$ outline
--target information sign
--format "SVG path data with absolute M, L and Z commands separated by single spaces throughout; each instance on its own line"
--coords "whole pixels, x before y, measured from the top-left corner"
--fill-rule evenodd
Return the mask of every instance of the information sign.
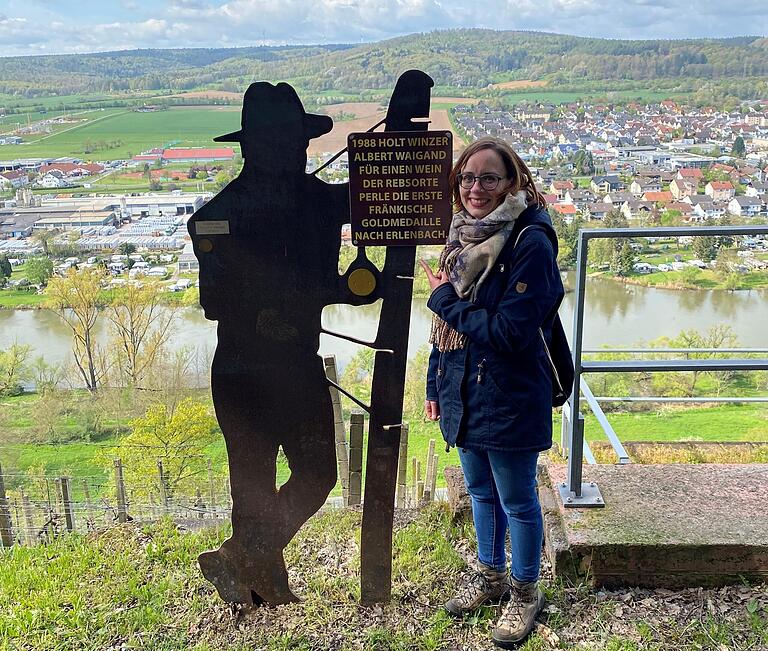
M 448 177 L 452 163 L 452 135 L 450 131 L 430 131 L 426 132 L 374 132 L 349 134 L 348 142 L 349 178 L 352 243 L 357 246 L 397 246 L 445 243 L 452 214 Z

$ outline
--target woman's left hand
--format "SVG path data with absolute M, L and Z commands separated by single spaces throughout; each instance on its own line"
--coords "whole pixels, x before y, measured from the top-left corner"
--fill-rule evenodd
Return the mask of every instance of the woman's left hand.
M 428 264 L 423 259 L 419 259 L 419 263 L 427 276 L 431 291 L 433 291 L 438 287 L 449 282 L 448 275 L 445 271 L 438 271 L 437 275 L 434 274 Z

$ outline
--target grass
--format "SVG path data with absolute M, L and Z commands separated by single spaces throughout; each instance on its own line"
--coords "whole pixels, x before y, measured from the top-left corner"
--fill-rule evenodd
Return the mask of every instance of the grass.
M 65 156 L 84 157 L 95 160 L 109 160 L 129 157 L 149 148 L 167 145 L 171 140 L 181 147 L 213 147 L 213 137 L 238 129 L 240 116 L 238 111 L 217 107 L 205 108 L 173 108 L 157 112 L 141 113 L 123 109 L 108 109 L 82 115 L 87 121 L 30 144 L 0 146 L 0 159 L 23 157 L 58 157 Z M 83 144 L 87 142 L 122 142 L 112 149 L 98 150 L 86 155 Z M 25 137 L 25 142 L 38 139 L 34 137 Z
M 46 300 L 45 295 L 39 295 L 33 291 L 25 291 L 0 289 L 0 308 L 15 309 L 32 308 L 41 307 Z
M 0 463 L 10 476 L 6 480 L 10 491 L 24 486 L 32 480 L 24 474 L 41 472 L 47 477 L 69 476 L 73 478 L 73 489 L 76 497 L 82 493 L 81 480 L 88 479 L 94 498 L 112 492 L 112 470 L 99 461 L 100 453 L 120 443 L 114 432 L 121 427 L 125 428 L 132 414 L 126 407 L 119 409 L 114 405 L 95 408 L 103 411 L 100 426 L 102 433 L 89 443 L 83 440 L 91 426 L 89 411 L 78 407 L 83 402 L 88 407 L 88 395 L 81 390 L 61 399 L 70 406 L 61 412 L 53 427 L 61 443 L 40 442 L 39 424 L 41 417 L 40 397 L 35 394 L 3 399 L 0 403 L 0 420 L 5 442 L 0 447 Z M 768 441 L 768 406 L 759 404 L 744 404 L 685 408 L 663 407 L 657 410 L 638 412 L 612 412 L 607 415 L 621 441 L 679 441 Z M 421 463 L 421 478 L 425 478 L 430 440 L 435 439 L 435 452 L 438 456 L 437 487 L 445 486 L 443 471 L 448 465 L 459 465 L 455 447 L 446 454 L 438 424 L 411 417 L 409 421 L 408 466 L 408 483 L 413 481 L 412 458 L 416 457 Z M 203 455 L 210 459 L 216 476 L 225 474 L 227 462 L 225 443 L 222 437 L 204 449 Z M 586 413 L 585 436 L 591 442 L 607 440 L 593 414 Z M 282 455 L 278 463 L 277 482 L 280 486 L 291 476 L 287 461 Z M 553 432 L 555 441 L 559 441 L 560 415 L 553 412 Z M 341 486 L 338 482 L 331 495 L 341 496 Z M 203 400 L 210 402 L 209 393 L 200 391 Z M 205 492 L 207 478 L 201 477 L 200 484 Z M 364 439 L 364 451 L 367 447 L 367 433 Z
M 619 413 L 615 412 L 608 414 L 608 420 L 621 440 L 670 442 L 677 441 L 768 441 L 768 404 L 725 405 L 710 407 L 683 408 L 665 407 L 649 412 Z M 605 440 L 604 434 L 594 415 L 588 413 L 585 418 L 585 435 L 588 440 Z
M 0 650 L 38 651 L 101 651 L 108 648 L 212 651 L 218 649 L 273 651 L 355 651 L 437 651 L 449 649 L 478 650 L 491 648 L 489 635 L 498 610 L 487 606 L 462 619 L 451 619 L 440 606 L 456 589 L 465 565 L 463 554 L 474 555 L 471 527 L 452 523 L 446 504 L 437 504 L 418 512 L 404 512 L 397 515 L 392 540 L 392 601 L 368 607 L 360 605 L 360 510 L 330 511 L 310 519 L 284 551 L 291 584 L 302 603 L 253 609 L 233 608 L 220 601 L 212 586 L 201 575 L 195 559 L 200 552 L 216 547 L 230 533 L 227 527 L 182 534 L 170 520 L 144 527 L 129 523 L 86 536 L 74 534 L 56 538 L 46 546 L 0 549 Z M 724 645 L 731 649 L 763 648 L 768 642 L 768 598 L 761 586 L 745 586 L 728 589 L 656 594 L 652 590 L 596 591 L 553 578 L 545 563 L 542 583 L 549 606 L 539 620 L 547 623 L 518 648 L 522 651 L 542 651 L 553 646 L 569 651 L 722 651 Z M 676 615 L 667 610 L 669 603 L 680 604 Z M 728 607 L 708 610 L 707 602 Z M 560 637 L 553 645 L 543 635 Z

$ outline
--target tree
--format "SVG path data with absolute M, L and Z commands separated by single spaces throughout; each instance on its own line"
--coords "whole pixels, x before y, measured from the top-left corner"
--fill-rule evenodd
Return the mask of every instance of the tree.
M 735 241 L 732 236 L 720 236 L 716 238 L 718 250 L 726 249 L 731 247 L 734 245 Z M 719 226 L 727 227 L 731 225 L 731 220 L 729 214 L 725 214 L 714 222 Z
M 33 231 L 32 239 L 39 243 L 43 250 L 43 254 L 47 257 L 50 253 L 50 244 L 60 232 L 55 229 L 38 229 Z
M 139 387 L 146 373 L 160 354 L 170 334 L 170 327 L 176 311 L 172 308 L 164 308 L 162 304 L 162 286 L 155 282 L 149 282 L 141 286 L 131 284 L 117 290 L 107 311 L 117 342 L 117 356 L 120 369 L 125 375 L 130 385 Z
M 49 284 L 47 293 L 52 308 L 72 331 L 75 362 L 81 377 L 89 391 L 96 392 L 107 370 L 103 355 L 98 349 L 94 335 L 95 327 L 99 316 L 101 284 L 104 275 L 101 269 L 91 268 L 77 272 L 71 268 L 65 278 L 53 278 Z
M 3 255 L 4 256 L 0 256 L 0 278 L 7 278 L 11 276 L 12 272 L 12 267 L 7 257 Z
M 699 259 L 706 262 L 713 260 L 717 257 L 718 243 L 718 238 L 713 236 L 698 236 L 693 238 L 693 242 L 692 249 L 695 256 Z M 712 225 L 712 221 L 708 219 L 706 225 Z
M 592 264 L 598 265 L 607 263 L 611 272 L 619 274 L 620 269 L 622 269 L 622 255 L 623 245 L 627 242 L 625 238 L 601 238 L 591 242 L 589 248 L 589 259 Z M 607 213 L 604 222 L 604 228 L 626 228 L 628 224 L 625 216 L 617 209 L 613 209 Z
M 621 248 L 617 251 L 615 251 L 611 263 L 611 270 L 617 275 L 621 277 L 625 277 L 631 274 L 634 259 L 634 253 L 627 240 L 622 238 Z
M 232 178 L 228 172 L 224 170 L 218 172 L 214 178 L 216 186 L 219 190 L 223 189 L 232 179 Z
M 595 171 L 595 167 L 592 153 L 582 149 L 579 149 L 574 156 L 573 163 L 578 174 L 583 175 L 593 175 Z
M 45 285 L 51 277 L 53 273 L 53 262 L 47 257 L 40 256 L 28 259 L 24 266 L 26 277 L 31 283 L 39 285 Z
M 128 256 L 136 252 L 136 246 L 132 243 L 128 242 L 124 242 L 119 245 L 118 250 L 120 254 Z
M 741 136 L 737 136 L 734 141 L 731 151 L 732 155 L 738 158 L 743 158 L 746 153 L 746 149 L 743 137 Z
M 15 342 L 9 349 L 0 351 L 0 396 L 13 396 L 22 394 L 24 391 L 22 384 L 23 381 L 28 378 L 28 369 L 26 364 L 31 348 L 29 345 L 21 345 Z
M 130 485 L 135 495 L 148 496 L 158 492 L 159 482 L 157 460 L 161 461 L 166 482 L 166 491 L 171 497 L 179 493 L 187 482 L 205 471 L 207 464 L 204 454 L 207 446 L 214 442 L 219 434 L 217 424 L 208 406 L 191 398 L 185 398 L 172 410 L 164 404 L 150 405 L 143 416 L 130 421 L 131 433 L 122 438 L 119 445 L 109 450 L 101 459 L 101 464 L 111 469 L 114 457 L 123 461 L 126 484 Z

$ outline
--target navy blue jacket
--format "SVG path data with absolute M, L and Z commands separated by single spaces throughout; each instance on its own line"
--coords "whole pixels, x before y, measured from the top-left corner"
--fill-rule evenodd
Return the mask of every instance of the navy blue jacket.
M 549 339 L 551 324 L 565 292 L 557 265 L 557 239 L 546 210 L 532 205 L 521 214 L 492 271 L 481 285 L 474 302 L 460 298 L 450 283 L 437 287 L 428 300 L 427 306 L 456 330 L 468 336 L 468 345 L 463 349 L 441 353 L 434 346 L 430 357 L 427 380 L 427 399 L 439 402 L 441 430 L 447 445 L 477 450 L 516 451 L 549 449 L 552 438 L 551 371 L 538 330 L 540 326 Z M 524 232 L 515 247 L 515 241 L 523 227 L 535 225 Z

